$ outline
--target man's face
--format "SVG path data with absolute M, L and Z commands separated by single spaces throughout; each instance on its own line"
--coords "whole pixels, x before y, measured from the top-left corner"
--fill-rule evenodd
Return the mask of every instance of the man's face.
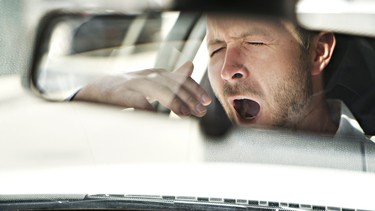
M 312 88 L 308 55 L 303 49 L 294 27 L 291 23 L 279 21 L 252 20 L 248 19 L 209 17 L 207 23 L 208 49 L 210 56 L 209 69 L 209 78 L 214 91 L 232 122 L 240 125 L 259 124 L 257 125 L 295 128 L 307 114 L 307 108 L 311 102 Z

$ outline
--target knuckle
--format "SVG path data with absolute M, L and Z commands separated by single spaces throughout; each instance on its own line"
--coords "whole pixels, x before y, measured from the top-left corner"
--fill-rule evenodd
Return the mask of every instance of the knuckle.
M 191 95 L 188 95 L 186 99 L 186 102 L 188 105 L 195 106 L 195 105 L 197 102 L 195 98 Z
M 190 87 L 192 88 L 190 89 L 196 93 L 203 93 L 203 88 L 196 82 L 192 79 L 190 77 L 189 84 Z
M 178 93 L 182 88 L 182 85 L 178 83 L 173 83 L 173 85 L 171 85 L 171 89 L 174 93 Z
M 174 112 L 177 114 L 182 114 L 181 111 L 181 109 L 183 105 L 181 101 L 178 97 L 174 97 L 171 102 L 169 108 Z
M 171 109 L 174 108 L 178 108 L 181 104 L 181 103 L 180 99 L 176 96 L 175 95 L 169 104 L 169 108 Z

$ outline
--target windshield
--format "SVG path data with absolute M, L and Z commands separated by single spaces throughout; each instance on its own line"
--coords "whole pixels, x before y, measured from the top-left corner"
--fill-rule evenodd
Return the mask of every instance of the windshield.
M 48 42 L 42 43 L 43 48 L 36 67 L 35 84 L 41 94 L 48 99 L 66 101 L 86 101 L 116 105 L 124 108 L 153 111 L 169 109 L 180 117 L 193 116 L 201 118 L 206 115 L 211 104 L 217 103 L 223 108 L 232 125 L 293 130 L 340 136 L 372 133 L 371 121 L 362 117 L 364 110 L 372 106 L 364 104 L 362 108 L 358 108 L 352 97 L 360 98 L 364 95 L 371 95 L 374 74 L 371 68 L 373 45 L 373 39 L 364 37 L 352 37 L 329 31 L 308 30 L 287 19 L 277 18 L 264 19 L 253 17 L 237 17 L 233 15 L 226 15 L 168 12 L 134 15 L 108 15 L 86 16 L 75 15 L 57 18 L 56 22 L 48 35 Z M 358 118 L 361 124 L 350 124 L 340 117 L 345 114 L 351 118 Z M 350 69 L 360 69 L 361 74 L 356 74 L 359 82 L 346 82 L 352 79 Z M 365 54 L 364 57 L 352 56 L 359 53 Z M 346 58 L 351 58 L 350 64 L 346 63 Z M 353 134 L 345 133 L 351 129 Z
M 24 89 L 11 87 L 12 78 L 0 85 L 3 90 L 17 90 L 0 99 L 3 120 L 0 125 L 4 130 L 4 142 L 0 157 L 4 160 L 0 165 L 4 171 L 0 176 L 4 188 L 0 193 L 0 207 L 42 209 L 50 206 L 63 209 L 74 203 L 73 209 L 87 208 L 113 209 L 117 207 L 131 209 L 211 209 L 251 209 L 284 210 L 297 209 L 318 210 L 373 209 L 369 193 L 355 200 L 354 193 L 372 189 L 375 169 L 374 121 L 375 43 L 373 30 L 358 27 L 352 28 L 343 22 L 349 10 L 338 3 L 327 6 L 327 12 L 314 10 L 314 1 L 293 2 L 280 0 L 277 11 L 266 9 L 262 3 L 255 4 L 245 14 L 242 9 L 249 6 L 221 8 L 219 2 L 217 8 L 208 9 L 199 3 L 148 1 L 144 4 L 133 1 L 86 1 L 81 6 L 72 1 L 53 3 L 44 0 L 37 3 L 51 9 L 40 10 L 40 19 L 36 18 L 26 26 L 33 30 L 30 63 L 23 76 Z M 372 17 L 363 5 L 372 5 L 366 1 L 357 1 L 354 11 L 359 22 Z M 17 1 L 26 15 L 35 7 L 24 1 Z M 319 191 L 326 188 L 335 192 L 335 196 L 319 195 Z M 342 12 L 332 18 L 332 7 L 341 8 Z M 15 180 L 20 182 L 14 189 Z M 298 194 L 301 188 L 304 194 Z

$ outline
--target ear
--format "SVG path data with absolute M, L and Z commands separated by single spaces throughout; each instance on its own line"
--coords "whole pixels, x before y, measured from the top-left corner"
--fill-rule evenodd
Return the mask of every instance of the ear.
M 320 33 L 314 36 L 313 37 L 311 44 L 312 44 L 310 50 L 312 62 L 312 70 L 311 74 L 314 76 L 321 74 L 324 69 L 328 64 L 332 56 L 334 49 L 336 45 L 336 40 L 334 34 L 330 32 L 320 32 Z

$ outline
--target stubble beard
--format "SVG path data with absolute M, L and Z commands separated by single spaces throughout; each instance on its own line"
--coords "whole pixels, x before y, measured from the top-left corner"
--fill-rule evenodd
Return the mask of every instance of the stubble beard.
M 311 65 L 308 61 L 308 52 L 303 49 L 297 64 L 293 67 L 291 67 L 291 74 L 282 81 L 271 91 L 274 93 L 272 102 L 266 102 L 269 107 L 268 113 L 270 116 L 270 125 L 263 125 L 263 126 L 279 128 L 298 129 L 299 124 L 302 122 L 309 112 L 309 108 L 312 100 L 313 91 L 312 86 L 312 78 L 310 72 Z M 228 96 L 241 94 L 246 96 L 249 95 L 262 99 L 266 99 L 263 92 L 256 87 L 261 87 L 254 83 L 256 82 L 252 82 L 245 87 L 238 84 L 234 86 L 226 83 L 223 88 L 223 99 L 218 98 L 225 110 L 230 120 L 234 123 L 236 123 L 236 115 L 231 107 L 233 107 L 225 100 Z
M 310 71 L 311 67 L 308 61 L 308 53 L 302 50 L 298 63 L 293 69 L 291 73 L 285 82 L 280 84 L 275 95 L 274 94 L 275 106 L 276 106 L 272 113 L 271 118 L 273 123 L 272 126 L 277 127 L 287 128 L 297 130 L 300 124 L 305 118 L 309 112 L 309 109 L 311 104 L 313 92 L 312 83 L 312 77 Z

